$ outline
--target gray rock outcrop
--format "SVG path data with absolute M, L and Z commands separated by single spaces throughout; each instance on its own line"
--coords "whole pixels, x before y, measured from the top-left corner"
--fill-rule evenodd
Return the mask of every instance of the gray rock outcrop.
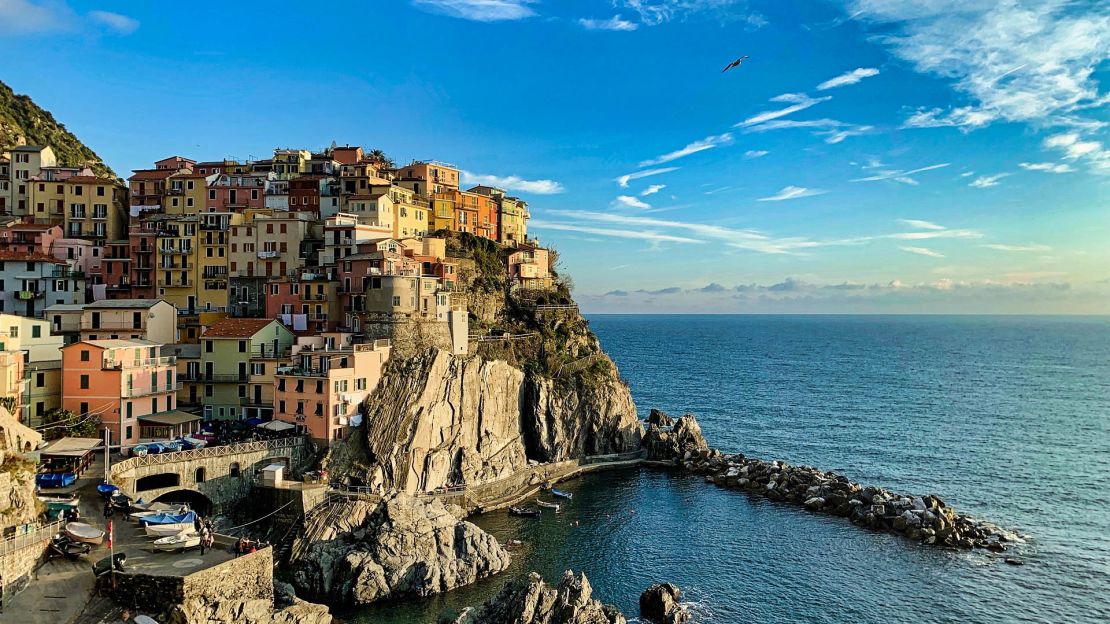
M 172 607 L 167 624 L 331 624 L 333 619 L 326 606 L 307 602 L 297 599 L 295 603 L 276 610 L 271 602 L 263 599 L 209 601 L 200 599 L 191 599 Z
M 626 624 L 626 618 L 614 607 L 603 604 L 593 597 L 592 587 L 584 574 L 567 571 L 557 586 L 553 587 L 546 584 L 538 574 L 532 572 L 527 579 L 519 579 L 509 582 L 498 595 L 483 605 L 469 621 L 475 624 Z
M 399 491 L 415 494 L 446 486 L 475 486 L 505 478 L 528 468 L 530 462 L 559 461 L 576 457 L 638 451 L 642 432 L 630 393 L 614 372 L 584 384 L 581 380 L 569 383 L 539 377 L 499 360 L 487 360 L 477 356 L 457 357 L 438 349 L 430 349 L 416 356 L 391 360 L 380 384 L 364 406 L 365 422 L 362 428 L 332 453 L 329 467 L 334 475 L 351 479 L 380 493 Z
M 648 460 L 661 461 L 683 460 L 698 454 L 708 451 L 709 447 L 695 418 L 689 413 L 673 421 L 673 425 L 669 427 L 651 423 L 646 434 L 643 439 L 643 446 Z
M 669 583 L 654 584 L 642 593 L 639 600 L 641 617 L 657 624 L 684 624 L 690 620 L 690 612 L 680 603 L 681 591 L 677 586 Z
M 316 515 L 307 520 L 305 532 L 312 539 L 295 563 L 293 581 L 299 593 L 311 599 L 334 605 L 359 606 L 387 599 L 426 596 L 447 591 L 503 571 L 510 564 L 510 556 L 493 537 L 472 524 L 460 519 L 461 510 L 449 508 L 437 500 L 425 502 L 399 493 L 380 502 L 348 501 L 334 513 Z

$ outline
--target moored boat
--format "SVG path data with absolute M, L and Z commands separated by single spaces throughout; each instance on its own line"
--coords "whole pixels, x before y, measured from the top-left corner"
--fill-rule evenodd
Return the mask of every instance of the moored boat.
M 182 532 L 189 531 L 195 527 L 192 521 L 185 523 L 146 525 L 144 531 L 148 537 L 161 538 L 178 534 Z
M 119 488 L 118 486 L 105 482 L 104 482 L 97 485 L 97 490 L 101 496 L 107 499 L 112 497 L 118 492 Z
M 551 494 L 557 497 L 568 499 L 573 499 L 573 494 L 569 492 L 563 491 L 555 488 L 551 488 Z
M 537 505 L 543 508 L 552 509 L 557 512 L 559 511 L 560 505 L 556 503 L 553 503 L 537 499 L 536 502 Z
M 104 531 L 85 523 L 77 522 L 69 522 L 64 527 L 64 533 L 69 539 L 80 542 L 97 545 L 102 543 L 105 535 Z
M 199 534 L 182 531 L 181 532 L 154 540 L 153 546 L 156 550 L 166 552 L 181 550 L 198 547 L 200 543 L 201 538 Z
M 533 517 L 531 518 L 539 517 L 540 513 L 537 509 L 524 508 L 520 507 L 510 506 L 508 510 L 509 515 L 524 517 Z

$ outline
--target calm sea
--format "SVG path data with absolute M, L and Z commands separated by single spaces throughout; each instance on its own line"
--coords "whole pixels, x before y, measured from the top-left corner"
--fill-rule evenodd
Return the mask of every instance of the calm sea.
M 855 480 L 913 493 L 938 493 L 953 506 L 1029 534 L 1022 567 L 1006 565 L 997 556 L 921 547 L 896 537 L 863 531 L 840 519 L 817 516 L 739 492 L 720 490 L 697 479 L 646 470 L 593 475 L 567 484 L 576 496 L 559 514 L 545 513 L 541 520 L 519 520 L 497 512 L 476 520 L 503 541 L 520 540 L 512 574 L 536 570 L 553 580 L 566 568 L 586 571 L 599 597 L 636 616 L 638 593 L 655 581 L 674 581 L 695 601 L 698 622 L 1108 622 L 1110 612 L 1110 317 L 758 316 L 592 316 L 589 322 L 629 383 L 643 416 L 652 407 L 696 414 L 710 443 L 723 449 L 833 469 Z M 504 579 L 493 579 L 431 600 L 371 609 L 353 619 L 364 623 L 434 622 L 439 614 L 478 602 L 497 591 Z

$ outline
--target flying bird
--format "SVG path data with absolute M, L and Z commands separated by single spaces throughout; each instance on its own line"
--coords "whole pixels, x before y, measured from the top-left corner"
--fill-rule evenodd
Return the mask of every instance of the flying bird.
M 744 60 L 749 58 L 749 55 L 745 55 L 732 62 L 723 69 L 722 73 L 726 72 L 732 68 L 740 66 Z

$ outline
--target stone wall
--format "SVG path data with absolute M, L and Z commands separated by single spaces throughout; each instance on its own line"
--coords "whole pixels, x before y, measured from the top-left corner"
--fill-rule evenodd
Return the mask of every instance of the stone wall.
M 37 540 L 15 549 L 0 554 L 0 608 L 15 594 L 25 588 L 30 581 L 31 575 L 44 554 L 49 535 L 44 533 L 41 540 Z

